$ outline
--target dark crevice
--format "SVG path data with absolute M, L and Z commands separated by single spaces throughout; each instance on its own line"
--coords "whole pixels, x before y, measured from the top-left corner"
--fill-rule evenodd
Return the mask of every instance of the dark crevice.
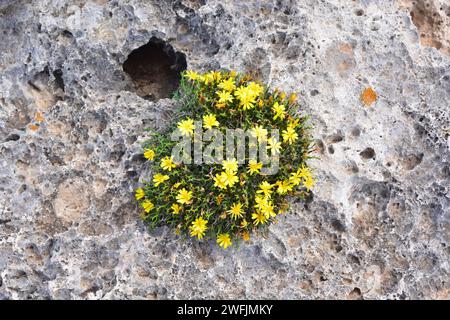
M 373 148 L 367 147 L 367 148 L 360 152 L 360 156 L 364 159 L 374 159 L 375 157 L 375 152 Z
M 187 66 L 185 54 L 175 51 L 171 45 L 164 41 L 153 36 L 147 44 L 132 51 L 123 65 L 123 70 L 131 77 L 136 93 L 143 97 L 154 100 L 171 97 L 172 93 L 178 88 L 180 78 L 180 74 Z
M 10 134 L 10 136 L 9 134 L 5 140 L 5 142 L 10 141 L 16 141 L 20 139 L 20 136 L 17 134 Z
M 55 78 L 55 82 L 58 87 L 64 91 L 65 85 L 64 86 L 64 81 L 62 76 L 63 74 L 61 69 L 57 69 L 53 71 L 53 75 Z

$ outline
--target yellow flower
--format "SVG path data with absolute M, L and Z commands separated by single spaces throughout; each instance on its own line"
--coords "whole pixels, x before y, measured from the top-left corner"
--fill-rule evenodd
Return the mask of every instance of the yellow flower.
M 289 191 L 291 191 L 293 187 L 288 180 L 283 180 L 285 181 L 277 181 L 276 184 L 278 186 L 277 190 L 277 194 L 278 193 L 282 195 L 288 192 Z
M 206 129 L 211 129 L 215 126 L 219 126 L 219 122 L 217 120 L 215 115 L 213 114 L 209 114 L 204 116 L 203 117 L 203 127 Z
M 203 219 L 202 217 L 198 217 L 195 221 L 194 220 L 189 228 L 190 230 L 190 234 L 192 237 L 196 236 L 199 238 L 197 239 L 202 239 L 204 235 L 206 230 L 208 229 L 207 227 L 207 223 L 208 221 Z
M 220 81 L 222 77 L 222 74 L 218 71 L 211 71 L 210 73 L 212 77 L 215 81 Z
M 223 233 L 225 234 L 219 234 L 217 237 L 217 242 L 221 248 L 225 249 L 233 244 L 232 243 L 230 237 L 228 233 Z
M 139 200 L 145 197 L 145 193 L 143 189 L 142 188 L 138 188 L 137 190 L 136 188 L 135 195 L 136 200 Z
M 177 189 L 181 184 L 181 182 L 177 182 L 179 183 L 175 183 L 172 188 Z
M 313 175 L 310 175 L 304 178 L 303 184 L 307 189 L 308 191 L 311 190 L 315 183 L 315 181 L 313 177 L 311 176 Z
M 182 209 L 183 208 L 179 205 L 175 203 L 173 204 L 172 204 L 171 208 L 173 212 L 173 214 L 179 214 L 179 213 Z
M 300 176 L 304 178 L 311 177 L 312 177 L 312 174 L 309 168 L 303 164 L 302 164 L 300 168 L 298 170 Z
M 190 70 L 189 70 L 187 71 L 186 71 L 185 75 L 188 79 L 193 81 L 198 80 L 200 76 L 199 75 L 199 74 L 194 71 Z
M 214 82 L 215 78 L 214 80 L 214 74 L 212 73 L 208 73 L 203 76 L 203 80 L 206 86 L 207 85 L 211 83 Z
M 232 91 L 236 88 L 236 86 L 234 82 L 234 79 L 230 77 L 226 80 L 223 80 L 220 84 L 219 82 L 218 88 L 222 89 L 223 90 L 231 92 Z
M 271 192 L 272 194 L 271 188 L 272 190 L 273 185 L 267 182 L 267 181 L 263 181 L 265 182 L 260 183 L 259 188 L 261 189 L 256 192 L 259 193 L 263 193 L 265 197 L 270 197 Z
M 233 219 L 237 219 L 239 216 L 239 218 L 243 216 L 242 204 L 238 202 L 232 205 L 230 210 L 228 210 L 228 211 Z
M 264 87 L 257 83 L 252 81 L 252 82 L 249 83 L 247 87 L 250 92 L 255 96 L 255 98 L 259 96 L 264 91 Z
M 240 86 L 235 92 L 235 96 L 237 97 L 240 102 L 239 104 L 242 108 L 243 110 L 247 110 L 253 108 L 255 102 L 256 96 L 253 91 L 251 87 Z
M 267 149 L 272 151 L 273 154 L 279 154 L 282 148 L 281 145 L 281 143 L 276 140 L 276 139 L 272 137 L 270 138 L 269 138 L 267 142 L 268 142 Z
M 143 200 L 142 207 L 144 208 L 145 212 L 149 213 L 151 210 L 152 208 L 153 210 L 154 204 L 149 200 L 145 200 L 144 202 Z
M 227 91 L 218 91 L 217 94 L 219 97 L 218 103 L 224 103 L 222 104 L 232 103 L 233 101 L 233 97 L 231 93 Z
M 237 172 L 238 168 L 238 163 L 236 159 L 234 158 L 230 159 L 232 160 L 223 160 L 222 163 L 222 168 L 227 172 L 233 172 L 231 173 Z
M 180 190 L 176 198 L 178 203 L 183 204 L 188 204 L 191 202 L 192 198 L 192 191 L 188 191 L 184 188 Z
M 290 173 L 290 175 L 289 180 L 292 185 L 295 186 L 299 185 L 301 182 L 301 177 L 298 170 L 295 172 Z
M 165 156 L 161 161 L 161 165 L 160 163 L 161 168 L 165 170 L 170 171 L 174 168 L 176 167 L 176 165 L 173 161 L 173 157 L 171 156 Z
M 242 239 L 245 241 L 249 241 L 250 239 L 250 233 L 248 231 L 244 231 L 242 234 Z
M 220 174 L 216 174 L 216 175 L 214 179 L 214 186 L 215 186 L 221 189 L 225 189 L 227 188 L 226 177 L 225 173 L 223 172 Z
M 287 127 L 290 128 L 288 127 L 295 129 L 299 124 L 300 119 L 296 118 L 294 119 L 289 121 Z
M 294 142 L 298 139 L 298 136 L 293 127 L 289 126 L 288 125 L 287 129 L 282 131 L 282 135 L 283 139 L 284 142 L 288 142 L 290 144 Z
M 144 153 L 144 157 L 149 160 L 153 160 L 155 156 L 155 152 L 154 151 L 150 149 L 146 149 Z
M 241 222 L 240 227 L 243 228 L 247 227 L 248 223 L 244 218 Z
M 302 182 L 302 178 L 304 180 L 304 184 L 307 189 L 310 190 L 314 184 L 315 182 L 313 178 L 312 174 L 309 168 L 303 164 L 302 165 L 297 171 L 290 174 L 290 176 L 289 180 L 291 184 L 295 186 L 300 184 Z
M 158 185 L 164 182 L 169 179 L 169 176 L 168 175 L 156 174 L 155 175 L 153 178 L 153 181 L 155 185 L 156 186 L 160 186 Z
M 233 187 L 234 184 L 238 182 L 239 179 L 238 178 L 235 174 L 235 172 L 232 172 L 226 171 L 221 174 L 224 175 L 224 180 L 227 185 L 228 186 Z
M 265 141 L 267 138 L 268 131 L 261 126 L 257 126 L 253 128 L 252 128 L 251 132 L 252 136 L 256 137 L 258 141 Z
M 275 114 L 273 118 L 273 120 L 279 119 L 283 120 L 284 119 L 286 115 L 285 110 L 285 106 L 283 105 L 281 105 L 277 102 L 275 102 L 272 108 L 272 110 Z
M 268 220 L 266 216 L 262 213 L 261 212 L 257 212 L 252 214 L 252 218 L 254 221 L 253 220 L 254 225 L 263 224 Z
M 274 211 L 274 207 L 271 201 L 267 201 L 263 206 L 261 210 L 261 214 L 262 213 L 268 218 L 276 216 L 276 215 Z
M 180 121 L 177 126 L 183 135 L 188 136 L 192 135 L 194 131 L 195 127 L 194 122 L 192 119 L 188 118 L 187 119 Z
M 256 203 L 254 207 L 258 210 L 260 210 L 266 206 L 268 199 L 267 197 L 262 197 L 264 196 L 257 195 L 255 198 L 255 203 Z
M 264 164 L 260 163 L 253 159 L 251 159 L 248 164 L 248 170 L 247 172 L 251 174 L 251 175 L 255 173 L 259 173 L 259 172 L 263 165 Z

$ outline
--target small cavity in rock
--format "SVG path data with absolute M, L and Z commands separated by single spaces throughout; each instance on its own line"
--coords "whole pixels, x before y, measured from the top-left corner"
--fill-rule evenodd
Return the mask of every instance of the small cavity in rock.
M 362 294 L 360 288 L 356 287 L 349 293 L 349 298 L 352 299 L 359 300 L 357 299 L 362 299 Z
M 373 148 L 368 147 L 361 152 L 360 151 L 360 156 L 364 159 L 368 159 L 375 158 L 375 152 Z
M 180 78 L 180 73 L 187 68 L 185 54 L 175 51 L 171 45 L 164 41 L 153 36 L 148 43 L 132 51 L 123 65 L 123 70 L 130 76 L 133 81 L 135 89 L 138 95 L 153 100 L 164 98 L 169 98 L 178 87 Z
M 11 134 L 6 138 L 5 142 L 10 141 L 16 141 L 20 139 L 20 136 L 17 134 Z
M 64 91 L 65 87 L 65 86 L 63 78 L 63 74 L 61 69 L 58 69 L 53 71 L 53 75 L 55 78 L 55 82 L 58 87 Z
M 356 126 L 357 127 L 354 127 L 351 131 L 352 136 L 357 137 L 361 134 L 361 132 L 360 128 Z
M 331 144 L 337 143 L 342 141 L 344 140 L 344 136 L 343 136 L 342 132 L 337 132 L 327 137 L 327 142 Z
M 346 229 L 344 225 L 343 226 L 342 222 L 337 219 L 333 219 L 331 222 L 332 227 L 337 231 L 340 232 L 344 232 Z

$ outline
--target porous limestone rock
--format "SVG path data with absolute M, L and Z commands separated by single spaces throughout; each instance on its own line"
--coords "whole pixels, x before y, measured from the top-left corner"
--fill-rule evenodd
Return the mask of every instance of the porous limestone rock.
M 177 298 L 372 299 L 450 299 L 450 110 L 449 1 L 392 1 L 308 0 L 304 1 L 158 0 L 23 0 L 0 2 L 0 299 L 154 299 Z M 149 232 L 139 219 L 140 210 L 133 199 L 133 191 L 149 173 L 140 144 L 146 137 L 145 128 L 162 128 L 169 122 L 176 103 L 161 84 L 174 85 L 168 72 L 185 67 L 199 71 L 226 68 L 248 73 L 282 90 L 299 92 L 300 112 L 310 114 L 318 159 L 311 162 L 319 182 L 305 204 L 293 198 L 291 211 L 271 227 L 268 239 L 254 237 L 239 247 L 222 250 L 213 243 L 181 240 L 167 227 Z M 169 58 L 159 68 L 124 71 L 124 63 L 133 51 L 147 44 L 155 38 Z M 361 93 L 369 87 L 376 91 L 376 100 L 368 104 L 361 102 Z

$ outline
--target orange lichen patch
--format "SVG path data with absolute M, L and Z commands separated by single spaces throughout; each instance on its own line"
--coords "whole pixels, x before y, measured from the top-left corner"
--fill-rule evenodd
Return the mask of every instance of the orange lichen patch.
M 344 77 L 348 77 L 352 72 L 356 65 L 354 54 L 354 50 L 352 44 L 348 43 L 340 42 L 333 42 L 327 49 L 325 53 L 325 59 L 330 68 L 337 72 L 340 76 Z
M 347 43 L 341 43 L 339 49 L 342 53 L 344 53 L 350 56 L 354 56 L 353 47 L 351 44 Z
M 39 126 L 35 124 L 29 124 L 28 127 L 30 130 L 35 131 L 39 129 Z
M 369 87 L 365 89 L 364 90 L 362 93 L 360 98 L 363 103 L 367 106 L 369 106 L 374 103 L 377 99 L 377 93 L 371 88 Z
M 35 116 L 34 120 L 35 118 L 35 121 L 39 122 L 43 122 L 45 120 L 41 113 L 40 112 L 36 112 Z
M 420 38 L 420 45 L 433 47 L 450 56 L 450 37 L 448 32 L 450 25 L 450 21 L 448 11 L 448 7 L 438 5 L 439 1 L 419 0 L 414 1 L 410 0 L 397 0 L 400 8 L 408 10 L 410 14 L 412 22 L 417 28 L 417 32 Z

